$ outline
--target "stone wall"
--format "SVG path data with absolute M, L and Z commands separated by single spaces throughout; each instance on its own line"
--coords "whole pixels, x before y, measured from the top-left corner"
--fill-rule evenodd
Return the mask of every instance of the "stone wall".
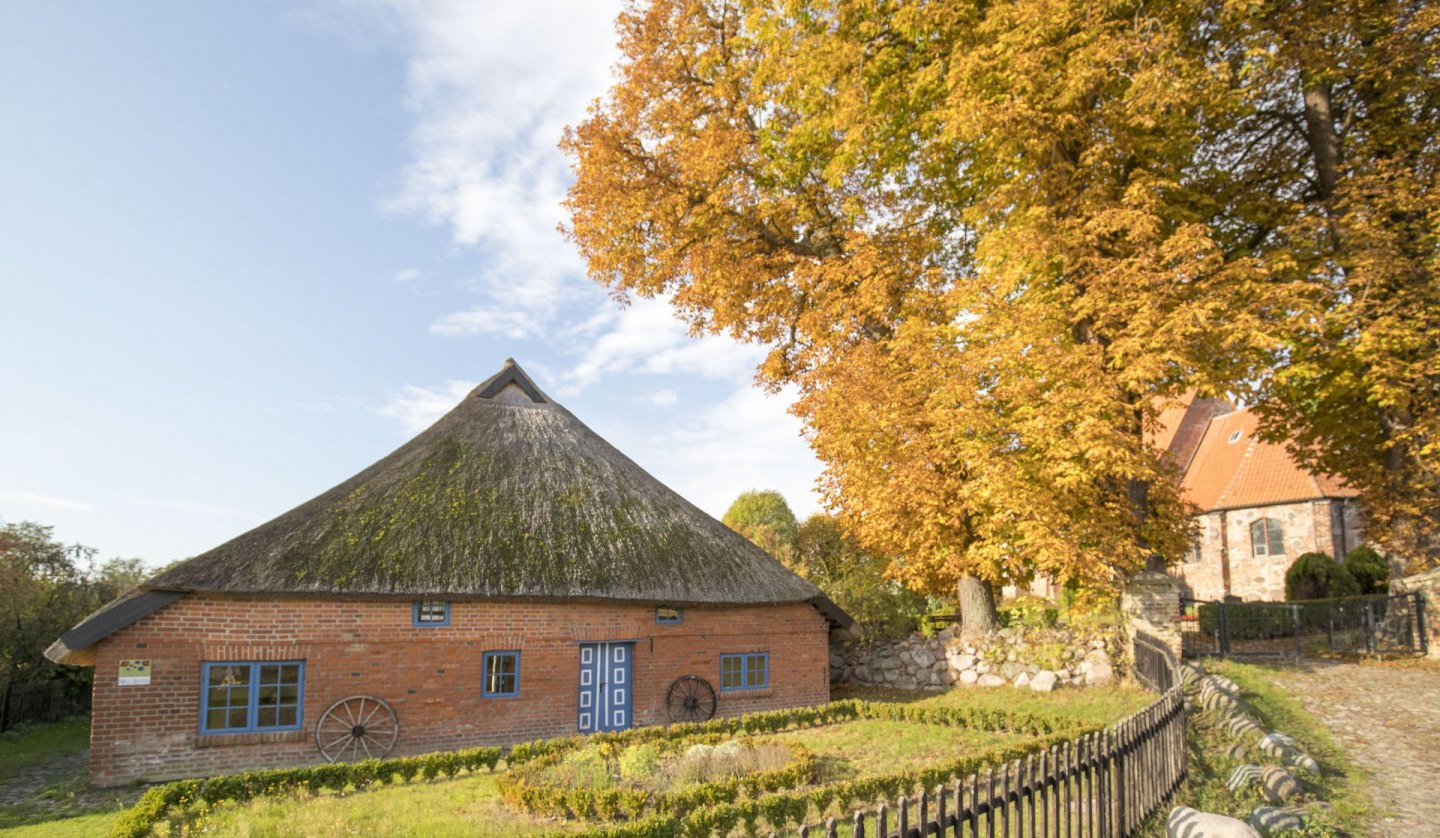
M 1440 567 L 1396 581 L 1393 585 L 1395 592 L 1420 592 L 1424 600 L 1424 615 L 1428 647 L 1427 656 L 1431 658 L 1440 658 Z
M 899 642 L 851 643 L 831 647 L 831 677 L 836 682 L 904 689 L 947 689 L 955 685 L 989 687 L 1011 685 L 1046 692 L 1059 688 L 1104 685 L 1113 682 L 1126 645 L 1118 629 L 1088 629 L 1016 627 L 977 638 L 961 638 L 953 627 L 929 639 L 917 634 Z
M 1186 586 L 1188 596 L 1198 599 L 1217 600 L 1229 595 L 1252 601 L 1281 601 L 1285 599 L 1284 576 L 1292 562 L 1304 552 L 1319 552 L 1338 557 L 1363 543 L 1363 521 L 1357 505 L 1352 500 L 1323 499 L 1290 504 L 1211 512 L 1196 516 L 1200 549 L 1198 561 L 1192 554 L 1172 571 Z M 1254 556 L 1249 525 L 1263 517 L 1277 519 L 1284 527 L 1285 554 L 1280 556 Z

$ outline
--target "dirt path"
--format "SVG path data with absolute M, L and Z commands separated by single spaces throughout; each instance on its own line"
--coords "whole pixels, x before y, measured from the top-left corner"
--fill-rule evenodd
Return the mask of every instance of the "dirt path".
M 1440 835 L 1440 798 L 1434 787 L 1440 772 L 1440 668 L 1432 666 L 1405 668 L 1379 665 L 1317 664 L 1300 669 L 1275 672 L 1274 677 L 1328 726 L 1337 744 L 1371 776 L 1370 796 L 1378 815 L 1369 834 L 1375 838 L 1405 838 Z

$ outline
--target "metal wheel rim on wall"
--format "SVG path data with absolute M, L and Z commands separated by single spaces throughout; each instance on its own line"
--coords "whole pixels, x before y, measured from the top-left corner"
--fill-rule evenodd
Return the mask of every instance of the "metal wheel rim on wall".
M 712 686 L 704 679 L 697 676 L 686 675 L 673 682 L 669 689 L 666 702 L 670 720 L 674 722 L 696 722 L 705 721 L 713 717 L 717 708 L 717 696 Z

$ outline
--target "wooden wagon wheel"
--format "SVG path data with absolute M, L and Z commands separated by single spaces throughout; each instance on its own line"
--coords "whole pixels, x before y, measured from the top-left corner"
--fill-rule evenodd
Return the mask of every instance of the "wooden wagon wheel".
M 669 689 L 666 702 L 670 720 L 676 722 L 698 722 L 708 720 L 714 716 L 717 706 L 717 699 L 715 691 L 709 682 L 697 676 L 686 675 L 673 682 Z
M 399 727 L 394 711 L 386 702 L 372 696 L 358 695 L 342 699 L 331 705 L 321 717 L 316 728 L 316 744 L 320 752 L 328 762 L 385 757 L 392 750 L 398 737 Z

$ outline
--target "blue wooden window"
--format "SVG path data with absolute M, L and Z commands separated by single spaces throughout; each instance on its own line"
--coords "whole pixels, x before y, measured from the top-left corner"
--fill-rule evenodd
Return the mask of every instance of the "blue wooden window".
M 519 694 L 519 673 L 520 651 L 495 651 L 483 653 L 483 673 L 482 696 L 487 697 L 500 697 L 515 696 Z
M 682 620 L 681 610 L 679 608 L 670 606 L 658 606 L 656 609 L 656 622 L 660 624 L 679 624 Z
M 443 627 L 450 625 L 450 605 L 449 601 L 427 600 L 413 602 L 412 624 L 417 627 Z
M 729 690 L 759 689 L 768 687 L 768 653 L 747 653 L 721 655 L 721 690 Z
M 209 662 L 202 664 L 202 686 L 200 732 L 206 734 L 296 730 L 303 725 L 304 661 L 284 661 L 280 662 Z

